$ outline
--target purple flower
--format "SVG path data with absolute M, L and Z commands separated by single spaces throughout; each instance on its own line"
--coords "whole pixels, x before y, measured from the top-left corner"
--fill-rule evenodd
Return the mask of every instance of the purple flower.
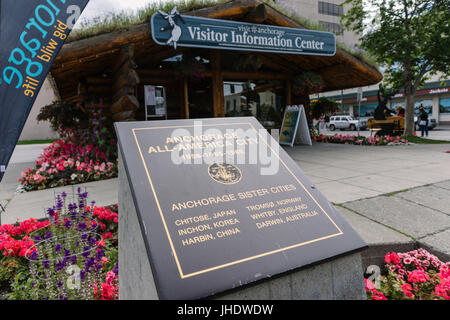
M 61 244 L 57 243 L 59 244 L 56 244 L 55 248 L 55 252 L 59 252 L 60 251 L 62 247 Z
M 91 248 L 87 246 L 88 247 L 84 247 L 83 250 L 82 256 L 85 258 L 89 257 L 90 253 L 90 250 Z
M 62 199 L 63 198 L 66 198 L 67 196 L 67 194 L 63 191 L 61 194 Z
M 47 260 L 43 261 L 43 265 L 44 269 L 48 269 L 50 267 L 49 262 L 50 261 Z
M 64 284 L 60 281 L 58 281 L 57 285 L 60 289 L 63 285 Z
M 59 262 L 55 264 L 55 271 L 60 271 L 64 268 L 65 264 L 65 261 L 64 260 L 62 261 L 57 261 Z
M 97 241 L 96 240 L 94 237 L 90 237 L 92 238 L 89 238 L 89 243 L 91 246 L 95 245 Z
M 39 241 L 40 241 L 43 239 L 39 236 L 37 235 L 33 237 L 36 242 Z
M 31 253 L 29 257 L 30 260 L 37 260 L 38 258 L 38 254 L 35 250 L 35 252 Z
M 85 264 L 85 271 L 88 272 L 90 268 L 94 265 L 95 261 L 93 257 L 89 257 L 91 258 L 88 258 Z
M 50 239 L 52 237 L 52 233 L 50 232 L 49 232 L 45 234 L 44 238 L 46 239 Z
M 88 235 L 89 234 L 85 233 L 81 235 L 81 239 L 83 240 L 87 240 L 88 236 Z
M 71 253 L 70 250 L 65 249 L 64 251 L 64 255 L 67 257 L 70 256 Z
M 98 250 L 96 255 L 97 259 L 98 259 L 100 260 L 103 256 L 104 258 L 104 250 L 100 249 L 101 250 Z
M 60 196 L 61 195 L 57 195 L 56 208 L 56 210 L 61 210 L 63 206 L 63 202 Z
M 84 271 L 80 271 L 80 280 L 83 281 L 84 281 L 86 272 Z
M 55 212 L 54 208 L 50 208 L 47 210 L 47 214 L 51 217 L 53 217 L 55 213 Z
M 77 256 L 76 255 L 72 255 L 71 258 L 72 265 L 73 264 L 77 264 Z
M 86 230 L 87 228 L 87 227 L 86 223 L 82 222 L 78 223 L 78 230 Z
M 77 207 L 76 203 L 70 203 L 72 204 L 68 204 L 68 209 L 69 211 L 73 211 L 78 208 Z
M 114 269 L 112 271 L 116 274 L 118 274 L 118 262 L 116 262 Z

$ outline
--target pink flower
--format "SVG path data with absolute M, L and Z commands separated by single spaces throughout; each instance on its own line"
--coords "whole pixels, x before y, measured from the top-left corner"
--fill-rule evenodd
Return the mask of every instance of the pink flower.
M 447 300 L 450 300 L 450 278 L 444 278 L 440 283 L 440 284 L 435 287 L 435 294 L 440 297 L 442 297 Z
M 368 290 L 376 290 L 376 288 L 372 281 L 368 279 L 364 279 L 365 283 L 365 289 Z
M 414 298 L 414 296 L 411 291 L 412 290 L 412 286 L 410 284 L 406 283 L 400 286 L 403 292 L 406 296 L 410 298 Z
M 419 270 L 413 270 L 415 271 L 411 271 L 408 276 L 408 281 L 416 284 L 425 282 L 429 280 L 429 276 L 423 271 Z
M 405 258 L 403 261 L 404 263 L 408 265 L 412 263 L 412 259 L 410 258 Z
M 444 264 L 440 267 L 439 276 L 440 279 L 449 278 L 450 278 L 450 268 L 448 264 L 449 263 L 445 264 Z

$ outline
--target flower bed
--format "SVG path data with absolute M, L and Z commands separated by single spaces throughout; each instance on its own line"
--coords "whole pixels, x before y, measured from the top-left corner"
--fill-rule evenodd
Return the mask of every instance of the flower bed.
M 367 297 L 372 300 L 450 300 L 450 262 L 444 263 L 435 256 L 423 249 L 420 249 L 405 253 L 387 253 L 385 257 L 387 275 L 380 278 L 378 289 L 371 280 L 365 279 Z
M 118 221 L 117 205 L 108 208 L 91 206 L 87 205 L 87 193 L 83 193 L 78 188 L 77 199 L 76 203 L 69 203 L 67 195 L 63 193 L 57 196 L 56 205 L 48 210 L 48 220 L 40 221 L 31 218 L 16 225 L 0 225 L 0 288 L 8 288 L 7 299 L 30 300 L 51 300 L 84 299 L 111 300 L 118 299 L 118 235 L 117 231 Z
M 88 182 L 112 178 L 117 176 L 117 146 L 114 131 L 104 115 L 102 105 L 95 109 L 91 110 L 87 129 L 80 126 L 71 127 L 67 127 L 60 124 L 61 129 L 60 133 L 63 138 L 51 144 L 49 147 L 45 148 L 43 153 L 36 162 L 35 168 L 30 168 L 23 172 L 19 181 L 25 191 L 38 190 L 55 187 Z M 52 120 L 57 125 L 59 117 Z
M 388 136 L 376 136 L 372 137 L 358 136 L 350 134 L 343 135 L 339 134 L 332 135 L 312 134 L 311 136 L 313 140 L 317 142 L 332 143 L 346 144 L 361 145 L 389 145 L 406 144 L 408 143 L 407 139 L 402 138 L 399 136 L 394 137 Z
M 69 138 L 58 140 L 47 147 L 37 161 L 34 169 L 29 168 L 23 172 L 19 181 L 23 186 L 26 191 L 36 190 L 100 180 L 111 178 L 117 176 L 117 162 L 110 162 L 104 153 L 92 144 L 81 146 Z

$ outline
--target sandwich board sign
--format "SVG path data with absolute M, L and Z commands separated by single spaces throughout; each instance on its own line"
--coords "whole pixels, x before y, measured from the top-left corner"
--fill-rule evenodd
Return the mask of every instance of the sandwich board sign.
M 310 134 L 306 117 L 305 111 L 303 105 L 295 105 L 293 106 L 288 106 L 286 107 L 282 124 L 280 131 L 280 138 L 279 143 L 283 145 L 288 145 L 293 147 L 294 143 L 301 144 L 312 145 Z
M 123 209 L 125 215 L 132 211 L 139 222 L 142 240 L 145 244 L 144 252 L 150 263 L 157 294 L 160 299 L 195 299 L 202 298 L 320 261 L 363 248 L 366 244 L 341 215 L 313 185 L 306 175 L 254 117 L 196 119 L 115 123 L 125 177 L 121 181 L 129 184 L 132 198 L 128 205 L 134 206 L 133 210 Z M 257 156 L 253 161 L 248 161 L 249 157 L 264 153 L 269 158 Z

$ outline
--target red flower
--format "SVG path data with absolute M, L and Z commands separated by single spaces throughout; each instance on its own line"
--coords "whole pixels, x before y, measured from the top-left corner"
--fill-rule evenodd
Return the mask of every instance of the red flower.
M 106 232 L 102 234 L 101 238 L 105 240 L 106 239 L 111 239 L 113 238 L 113 234 L 110 232 Z
M 106 244 L 104 240 L 100 240 L 102 241 L 97 241 L 96 246 L 100 248 L 105 247 Z
M 385 257 L 385 262 L 388 263 L 399 264 L 401 260 L 400 259 L 398 255 L 394 252 L 390 253 L 387 253 Z

